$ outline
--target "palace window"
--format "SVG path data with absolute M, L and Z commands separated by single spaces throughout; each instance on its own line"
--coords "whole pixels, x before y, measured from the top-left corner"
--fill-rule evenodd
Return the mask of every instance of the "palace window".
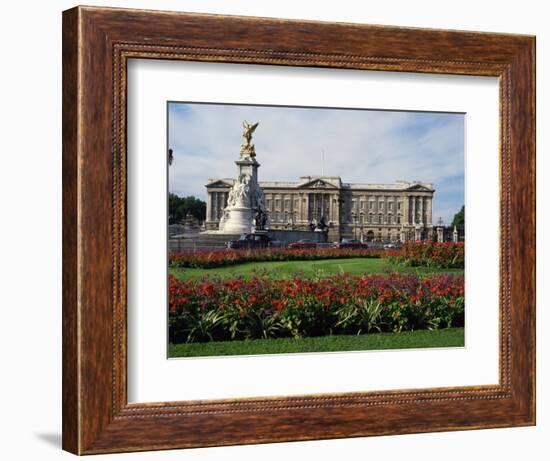
M 290 199 L 289 201 L 288 199 L 284 201 L 284 208 L 288 210 L 290 207 Z
M 381 214 L 379 214 L 379 224 L 382 224 L 383 222 L 383 215 Z
M 280 201 L 279 199 L 275 199 L 275 207 L 278 208 L 280 207 Z
M 397 217 L 397 224 L 401 224 L 401 217 L 399 214 Z
M 388 223 L 391 224 L 392 224 L 393 219 L 391 215 L 389 216 L 388 217 Z
M 398 210 L 402 210 L 401 209 L 402 202 L 400 200 L 397 204 L 397 205 Z
M 391 212 L 393 209 L 393 204 L 394 203 L 390 202 L 388 204 L 388 208 Z
M 275 211 L 274 216 L 274 221 L 279 221 L 279 212 L 277 211 Z

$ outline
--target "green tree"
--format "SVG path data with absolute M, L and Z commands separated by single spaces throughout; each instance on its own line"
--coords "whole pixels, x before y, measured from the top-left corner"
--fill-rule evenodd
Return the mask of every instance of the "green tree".
M 465 206 L 463 205 L 459 212 L 455 214 L 451 226 L 462 227 L 464 227 L 465 219 Z
M 206 202 L 203 201 L 193 196 L 179 197 L 177 194 L 169 193 L 169 224 L 181 222 L 189 213 L 200 221 L 204 221 L 206 217 Z

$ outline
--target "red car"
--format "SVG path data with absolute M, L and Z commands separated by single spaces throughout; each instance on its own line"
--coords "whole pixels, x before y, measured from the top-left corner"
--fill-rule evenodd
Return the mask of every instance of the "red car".
M 306 249 L 317 248 L 317 243 L 311 241 L 309 240 L 303 239 L 296 242 L 290 243 L 287 248 L 294 249 Z

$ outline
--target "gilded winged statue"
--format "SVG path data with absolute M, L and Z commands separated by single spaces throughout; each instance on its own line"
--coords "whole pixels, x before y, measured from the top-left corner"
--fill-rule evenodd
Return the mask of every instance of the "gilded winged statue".
M 259 122 L 252 124 L 248 123 L 245 119 L 245 121 L 243 121 L 243 128 L 244 128 L 243 132 L 243 136 L 245 139 L 247 143 L 249 146 L 252 138 L 252 135 L 256 129 L 259 124 Z

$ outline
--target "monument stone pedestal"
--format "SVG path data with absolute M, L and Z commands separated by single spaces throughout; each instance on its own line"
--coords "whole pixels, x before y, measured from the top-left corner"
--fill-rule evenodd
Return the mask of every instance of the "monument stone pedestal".
M 235 163 L 237 167 L 237 178 L 229 192 L 226 206 L 219 223 L 219 229 L 215 231 L 206 231 L 205 234 L 237 234 L 250 233 L 260 229 L 264 229 L 267 222 L 264 194 L 258 183 L 258 169 L 260 165 L 256 160 L 255 145 L 250 143 L 252 135 L 258 124 L 249 124 L 246 120 L 243 124 L 244 129 L 243 136 L 246 141 L 240 148 L 240 157 Z
M 248 233 L 253 232 L 256 226 L 254 221 L 256 213 L 259 207 L 263 207 L 263 193 L 258 183 L 258 168 L 260 165 L 252 156 L 246 156 L 234 162 L 238 170 L 237 179 L 229 194 L 228 203 L 220 222 L 219 231 L 225 233 Z
M 254 228 L 253 219 L 254 214 L 252 209 L 247 207 L 227 207 L 225 211 L 227 213 L 227 217 L 225 221 L 220 223 L 220 227 L 219 232 L 233 234 L 240 234 L 252 232 Z
M 444 231 L 443 227 L 440 226 L 436 228 L 437 236 L 437 242 L 443 242 L 444 240 Z

